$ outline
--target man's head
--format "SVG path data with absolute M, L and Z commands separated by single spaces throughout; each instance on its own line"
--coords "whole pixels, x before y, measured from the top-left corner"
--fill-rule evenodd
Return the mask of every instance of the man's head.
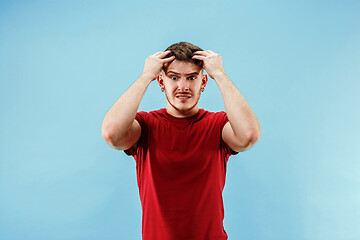
M 167 111 L 174 116 L 183 117 L 194 115 L 198 110 L 198 103 L 201 93 L 204 89 L 207 83 L 207 75 L 203 73 L 203 61 L 192 59 L 193 53 L 197 51 L 203 51 L 202 49 L 187 42 L 181 42 L 172 45 L 166 49 L 172 51 L 166 56 L 169 57 L 174 55 L 175 59 L 164 67 L 161 75 L 159 75 L 158 80 L 160 88 L 165 91 L 167 102 Z
M 203 68 L 203 61 L 195 59 L 192 59 L 193 55 L 194 52 L 199 51 L 203 51 L 201 48 L 190 43 L 186 42 L 182 42 L 178 43 L 175 43 L 168 47 L 165 51 L 169 50 L 172 52 L 167 55 L 167 57 L 175 56 L 175 60 L 180 61 L 190 62 L 195 64 L 197 66 L 202 70 Z M 166 74 L 167 67 L 171 64 L 171 62 L 168 64 L 164 65 L 163 70 Z

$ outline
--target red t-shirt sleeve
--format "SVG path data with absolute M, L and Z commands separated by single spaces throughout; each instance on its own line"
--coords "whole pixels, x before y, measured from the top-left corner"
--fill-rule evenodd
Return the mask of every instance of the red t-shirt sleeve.
M 225 125 L 229 120 L 228 120 L 226 112 L 222 111 L 220 112 L 218 112 L 218 118 L 220 122 L 221 132 L 222 135 L 222 130 Z M 221 137 L 221 142 L 222 146 L 221 146 L 224 152 L 229 155 L 235 155 L 239 153 L 233 150 L 223 141 L 222 136 Z
M 137 120 L 141 127 L 141 135 L 138 141 L 137 146 L 141 145 L 143 141 L 143 135 L 144 137 L 147 130 L 147 125 L 148 113 L 143 111 L 140 112 L 137 112 L 135 119 Z M 132 147 L 123 151 L 128 155 L 130 155 L 135 156 L 137 153 L 138 147 Z

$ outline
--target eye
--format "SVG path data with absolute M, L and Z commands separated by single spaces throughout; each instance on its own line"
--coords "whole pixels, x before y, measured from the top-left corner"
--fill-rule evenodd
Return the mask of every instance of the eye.
M 193 80 L 197 79 L 193 76 L 192 76 L 187 79 L 191 80 Z
M 173 80 L 176 80 L 178 78 L 175 76 L 169 77 Z

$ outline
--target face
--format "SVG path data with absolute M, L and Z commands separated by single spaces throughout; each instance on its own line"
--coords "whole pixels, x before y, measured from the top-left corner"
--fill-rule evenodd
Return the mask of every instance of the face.
M 167 101 L 167 105 L 166 109 L 168 113 L 176 117 L 186 117 L 191 116 L 197 113 L 199 109 L 198 104 L 199 99 L 201 94 L 201 89 L 205 88 L 207 81 L 207 74 L 203 75 L 202 69 L 198 66 L 191 62 L 182 61 L 174 60 L 167 67 L 165 73 L 163 70 L 162 75 L 159 75 L 158 81 L 161 88 L 165 90 L 166 97 Z

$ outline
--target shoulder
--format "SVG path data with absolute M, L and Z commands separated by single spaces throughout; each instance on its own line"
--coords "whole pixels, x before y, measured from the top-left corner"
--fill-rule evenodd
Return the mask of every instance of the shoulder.
M 210 126 L 217 126 L 221 128 L 221 130 L 228 121 L 228 119 L 225 111 L 221 111 L 215 112 L 204 110 L 202 108 L 202 111 L 198 119 Z
M 157 120 L 160 120 L 165 118 L 164 109 L 158 109 L 160 110 L 155 110 L 147 112 L 145 111 L 141 111 L 137 112 L 136 116 L 136 120 L 143 126 L 143 125 L 147 125 Z
M 163 108 L 160 109 L 151 111 L 147 113 L 145 113 L 149 121 L 150 120 L 159 120 L 167 118 L 166 117 L 166 115 L 165 111 L 167 111 Z
M 164 116 L 165 114 L 165 110 L 166 112 L 165 108 L 160 108 L 162 109 L 155 110 L 148 112 L 148 114 L 155 117 L 158 116 Z
M 148 112 L 146 111 L 139 111 L 137 112 L 137 116 L 141 116 L 145 118 L 154 117 L 164 116 L 164 109 L 160 109 L 156 110 L 153 110 Z
M 227 116 L 225 111 L 222 111 L 214 112 L 202 109 L 201 109 L 202 111 L 201 116 L 202 114 L 201 118 L 208 118 L 210 120 L 214 121 L 227 119 Z

